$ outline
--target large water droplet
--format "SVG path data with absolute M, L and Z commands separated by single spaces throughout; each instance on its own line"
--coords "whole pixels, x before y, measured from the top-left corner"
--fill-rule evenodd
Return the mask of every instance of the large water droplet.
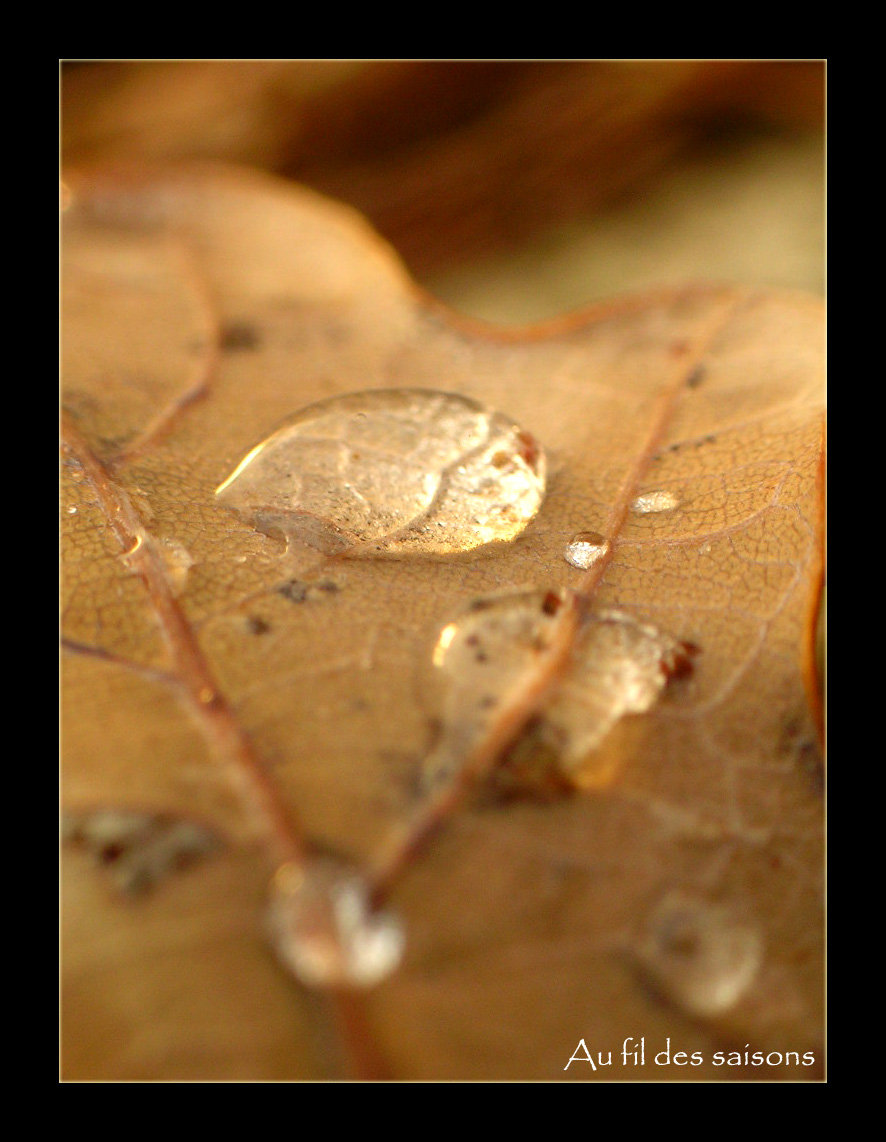
M 637 949 L 637 962 L 645 977 L 662 996 L 692 1016 L 708 1018 L 725 1013 L 745 995 L 757 977 L 763 959 L 763 943 L 758 928 L 739 920 L 727 906 L 715 904 L 675 892 L 663 900 L 653 913 Z
M 564 557 L 568 563 L 579 569 L 587 570 L 601 559 L 609 551 L 609 543 L 600 533 L 592 531 L 586 531 L 575 534 L 565 548 Z
M 390 913 L 372 911 L 365 882 L 355 871 L 331 859 L 317 859 L 306 865 L 284 864 L 277 872 L 272 882 L 268 916 L 269 933 L 278 956 L 303 984 L 313 987 L 371 987 L 387 977 L 400 964 L 405 942 L 402 927 Z
M 655 490 L 637 496 L 632 503 L 631 507 L 633 512 L 637 514 L 654 514 L 674 510 L 680 503 L 679 497 L 671 490 Z
M 545 457 L 538 442 L 506 416 L 459 394 L 421 390 L 373 390 L 336 397 L 310 406 L 251 451 L 215 492 L 222 503 L 244 514 L 261 530 L 274 530 L 330 552 L 437 555 L 466 551 L 486 544 L 514 539 L 538 512 L 545 493 Z

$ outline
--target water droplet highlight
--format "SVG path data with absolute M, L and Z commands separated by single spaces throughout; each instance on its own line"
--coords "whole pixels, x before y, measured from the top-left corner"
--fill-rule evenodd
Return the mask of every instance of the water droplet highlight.
M 692 1016 L 710 1018 L 724 1014 L 743 998 L 756 979 L 763 960 L 763 941 L 757 928 L 738 919 L 727 906 L 715 904 L 675 892 L 665 898 L 652 914 L 637 949 L 637 963 L 645 979 L 666 999 Z
M 609 551 L 609 542 L 599 533 L 592 531 L 578 532 L 568 543 L 564 552 L 564 559 L 574 567 L 583 570 L 587 570 L 601 559 Z
M 259 530 L 276 531 L 331 553 L 445 555 L 515 538 L 538 512 L 545 494 L 545 458 L 540 443 L 506 416 L 460 394 L 422 390 L 399 389 L 366 391 L 332 398 L 302 410 L 290 422 L 252 450 L 215 492 L 221 503 L 245 515 Z
M 405 941 L 402 927 L 393 914 L 371 910 L 366 884 L 355 871 L 332 859 L 318 858 L 305 865 L 284 864 L 272 879 L 268 916 L 269 935 L 279 958 L 304 985 L 311 987 L 337 987 L 368 988 L 380 982 L 394 971 L 402 957 Z
M 635 498 L 631 506 L 633 512 L 637 514 L 652 514 L 670 511 L 678 507 L 680 502 L 679 498 L 674 492 L 667 490 L 657 490 L 642 494 Z

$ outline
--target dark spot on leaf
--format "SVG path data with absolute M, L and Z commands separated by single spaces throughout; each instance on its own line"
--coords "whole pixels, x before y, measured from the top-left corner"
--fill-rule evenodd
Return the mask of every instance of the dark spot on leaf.
M 695 670 L 694 659 L 701 653 L 701 649 L 696 643 L 689 641 L 684 641 L 679 643 L 661 659 L 660 667 L 665 679 L 669 682 L 690 677 Z
M 98 865 L 106 869 L 117 889 L 130 896 L 141 894 L 158 886 L 165 877 L 210 855 L 221 847 L 219 839 L 203 825 L 183 819 L 129 810 L 105 810 L 63 814 L 63 839 L 86 850 Z
M 540 455 L 540 449 L 538 443 L 533 436 L 524 430 L 520 430 L 516 435 L 519 446 L 519 454 L 527 465 L 535 472 Z
M 347 343 L 353 339 L 350 327 L 348 325 L 340 323 L 336 324 L 330 323 L 325 328 L 326 337 L 332 345 L 342 345 Z
M 253 351 L 259 347 L 261 339 L 259 332 L 253 324 L 243 321 L 233 321 L 222 327 L 220 332 L 219 343 L 222 351 L 227 353 Z
M 270 624 L 265 620 L 258 616 L 248 616 L 246 622 L 249 633 L 256 635 L 260 635 L 269 632 L 271 628 Z
M 545 615 L 554 615 L 560 610 L 563 600 L 555 591 L 549 591 L 545 596 L 542 603 L 542 610 Z
M 825 776 L 824 759 L 816 737 L 804 715 L 792 714 L 785 717 L 781 730 L 779 749 L 782 754 L 793 761 L 801 771 L 808 775 L 816 792 L 820 794 L 824 792 Z
M 326 579 L 316 582 L 307 582 L 294 579 L 277 588 L 279 594 L 295 603 L 302 603 L 323 594 L 335 594 L 342 588 L 332 580 Z
M 308 595 L 308 585 L 298 580 L 292 580 L 278 588 L 278 593 L 293 602 L 297 603 L 301 603 L 305 601 Z
M 699 387 L 706 375 L 706 369 L 703 365 L 699 364 L 689 374 L 686 381 L 687 387 L 694 389 Z

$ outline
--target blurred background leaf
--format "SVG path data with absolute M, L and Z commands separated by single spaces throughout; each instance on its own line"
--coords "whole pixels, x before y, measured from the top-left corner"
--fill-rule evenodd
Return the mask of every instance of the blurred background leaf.
M 824 64 L 821 60 L 385 61 L 333 60 L 217 61 L 70 62 L 62 73 L 63 158 L 66 162 L 163 161 L 199 158 L 241 162 L 285 175 L 357 207 L 395 247 L 417 280 L 453 308 L 488 320 L 524 322 L 542 319 L 619 292 L 699 278 L 823 291 Z

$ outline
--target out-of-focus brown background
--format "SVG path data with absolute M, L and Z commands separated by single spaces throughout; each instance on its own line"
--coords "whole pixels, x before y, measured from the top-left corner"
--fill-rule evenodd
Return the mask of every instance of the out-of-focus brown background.
M 62 63 L 62 164 L 207 159 L 237 162 L 279 173 L 355 206 L 396 247 L 420 285 L 458 309 L 492 321 L 535 321 L 624 291 L 698 278 L 824 291 L 824 61 L 397 61 L 299 60 L 295 61 L 111 61 Z

